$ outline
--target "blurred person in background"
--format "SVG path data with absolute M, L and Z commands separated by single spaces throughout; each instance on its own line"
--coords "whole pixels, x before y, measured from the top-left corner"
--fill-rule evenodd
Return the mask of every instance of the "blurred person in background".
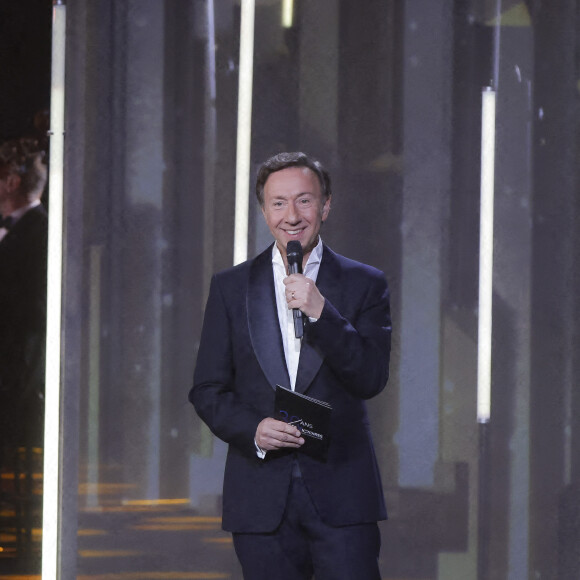
M 45 154 L 37 140 L 21 138 L 0 144 L 0 409 L 2 446 L 14 449 L 14 445 L 41 446 L 43 435 L 46 293 L 48 218 L 41 201 L 47 178 Z

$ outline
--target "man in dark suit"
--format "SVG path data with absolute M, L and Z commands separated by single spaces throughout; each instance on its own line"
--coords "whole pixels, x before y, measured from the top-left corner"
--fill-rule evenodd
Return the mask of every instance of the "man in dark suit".
M 46 183 L 47 169 L 43 161 L 44 154 L 33 139 L 7 141 L 0 146 L 0 395 L 0 422 L 2 426 L 2 444 L 41 445 L 43 428 L 44 365 L 46 303 L 47 215 L 40 201 Z
M 391 329 L 388 288 L 382 272 L 336 254 L 320 241 L 319 232 L 330 211 L 331 195 L 329 175 L 319 163 L 302 153 L 282 153 L 264 162 L 258 174 L 256 191 L 265 220 L 276 242 L 256 258 L 213 276 L 208 300 L 190 401 L 215 435 L 229 444 L 223 491 L 223 528 L 233 532 L 234 544 L 246 580 L 309 580 L 314 573 L 317 580 L 380 580 L 378 560 L 380 541 L 377 521 L 386 518 L 381 482 L 373 448 L 365 402 L 383 389 L 388 379 Z M 273 418 L 276 383 L 332 405 L 329 452 L 325 462 L 300 452 L 304 437 L 296 427 Z M 302 245 L 304 274 L 287 275 L 286 246 L 293 239 Z M 306 320 L 303 339 L 295 338 L 291 309 L 299 309 Z

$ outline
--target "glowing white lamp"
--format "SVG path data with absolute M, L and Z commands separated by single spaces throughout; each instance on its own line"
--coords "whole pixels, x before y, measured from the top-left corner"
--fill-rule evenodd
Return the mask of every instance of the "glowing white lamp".
M 61 319 L 62 285 L 63 209 L 64 123 L 66 21 L 66 8 L 64 0 L 55 0 L 53 7 L 52 46 L 52 68 L 50 122 L 49 209 L 47 308 L 47 319 L 44 452 L 42 565 L 42 578 L 46 580 L 56 580 L 58 572 L 60 513 L 60 410 L 61 388 Z
M 292 28 L 293 24 L 294 12 L 294 0 L 282 0 L 282 17 L 281 22 L 283 28 Z
M 239 74 L 237 145 L 235 208 L 234 243 L 234 265 L 246 261 L 248 250 L 248 220 L 249 214 L 251 143 L 252 103 L 254 40 L 255 0 L 242 0 L 241 7 L 240 51 Z
M 496 92 L 487 86 L 482 93 L 481 172 L 480 231 L 479 286 L 478 347 L 477 402 L 477 418 L 479 423 L 485 423 L 489 422 L 491 410 L 492 320 L 493 271 L 494 197 Z

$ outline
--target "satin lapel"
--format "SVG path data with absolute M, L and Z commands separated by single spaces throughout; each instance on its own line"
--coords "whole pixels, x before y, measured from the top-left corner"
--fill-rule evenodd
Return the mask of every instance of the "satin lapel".
M 340 272 L 340 266 L 337 255 L 324 245 L 323 256 L 317 278 L 317 286 L 323 296 L 327 299 L 340 311 L 341 295 Z M 310 386 L 321 366 L 324 358 L 322 354 L 313 346 L 308 344 L 307 332 L 301 346 L 300 358 L 295 388 L 297 392 L 304 393 Z
M 290 384 L 284 354 L 276 305 L 276 301 L 271 257 L 272 251 L 271 245 L 266 251 L 256 257 L 251 266 L 248 290 L 247 303 L 248 323 L 253 350 L 268 381 L 273 389 L 277 383 L 289 388 Z

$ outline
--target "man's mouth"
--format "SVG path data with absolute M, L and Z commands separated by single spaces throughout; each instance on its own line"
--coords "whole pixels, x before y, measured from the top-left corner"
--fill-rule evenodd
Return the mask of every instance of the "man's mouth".
M 301 229 L 297 230 L 286 230 L 286 233 L 289 235 L 294 236 L 300 234 L 303 230 L 304 229 Z

